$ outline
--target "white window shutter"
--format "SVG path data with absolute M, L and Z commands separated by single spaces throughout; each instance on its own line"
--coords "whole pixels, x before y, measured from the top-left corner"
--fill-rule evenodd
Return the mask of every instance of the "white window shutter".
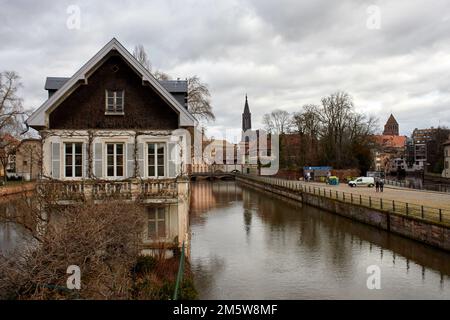
M 138 173 L 139 177 L 143 178 L 144 176 L 144 154 L 144 144 L 142 143 L 138 143 L 137 146 L 137 157 L 138 169 Z
M 83 143 L 82 149 L 82 153 L 83 163 L 82 162 L 83 168 L 83 176 L 84 178 L 88 178 L 88 171 L 89 165 L 88 160 L 89 162 L 88 149 L 88 145 L 87 143 Z
M 135 176 L 135 171 L 134 173 L 135 167 L 135 147 L 134 143 L 127 143 L 127 162 L 126 160 L 127 168 L 127 177 L 130 178 Z
M 51 170 L 51 175 L 53 179 L 60 179 L 60 172 L 61 154 L 60 143 L 51 143 Z
M 103 144 L 101 143 L 95 143 L 94 146 L 94 175 L 98 178 L 102 177 L 103 175 Z
M 178 143 L 176 142 L 169 142 L 168 145 L 168 177 L 173 178 L 180 174 L 180 169 L 181 165 L 180 158 L 180 147 Z

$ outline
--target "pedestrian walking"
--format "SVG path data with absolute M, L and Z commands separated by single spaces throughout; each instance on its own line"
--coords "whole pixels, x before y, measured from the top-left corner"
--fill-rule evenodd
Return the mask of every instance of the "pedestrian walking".
M 376 192 L 379 192 L 380 186 L 380 182 L 378 178 L 377 178 L 375 182 Z
M 383 192 L 384 182 L 384 181 L 385 180 L 381 179 L 379 184 L 380 192 Z

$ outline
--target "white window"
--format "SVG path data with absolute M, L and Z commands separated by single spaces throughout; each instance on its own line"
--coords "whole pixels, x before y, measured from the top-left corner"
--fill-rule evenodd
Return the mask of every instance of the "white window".
M 65 169 L 64 172 L 66 177 L 82 177 L 82 143 L 64 143 L 64 152 L 65 150 L 64 165 Z
M 106 90 L 106 113 L 109 114 L 123 114 L 124 112 L 124 92 L 123 90 L 119 91 L 114 91 Z
M 107 155 L 107 177 L 124 177 L 124 143 L 106 143 Z
M 157 178 L 165 176 L 165 166 L 166 148 L 165 143 L 148 143 L 147 155 L 148 157 L 148 176 Z
M 165 238 L 167 237 L 166 218 L 166 207 L 148 207 L 148 238 L 154 240 Z

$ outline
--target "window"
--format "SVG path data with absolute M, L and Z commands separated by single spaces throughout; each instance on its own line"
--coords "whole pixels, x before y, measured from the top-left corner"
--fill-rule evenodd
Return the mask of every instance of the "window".
M 148 143 L 148 177 L 165 177 L 165 143 Z
M 106 113 L 109 114 L 123 114 L 124 112 L 124 92 L 123 90 L 119 91 L 111 91 L 107 90 L 106 93 Z
M 65 157 L 65 177 L 82 177 L 82 143 L 64 143 Z
M 148 239 L 154 239 L 166 238 L 166 209 L 163 207 L 148 207 Z
M 107 153 L 107 177 L 124 177 L 124 143 L 106 143 Z

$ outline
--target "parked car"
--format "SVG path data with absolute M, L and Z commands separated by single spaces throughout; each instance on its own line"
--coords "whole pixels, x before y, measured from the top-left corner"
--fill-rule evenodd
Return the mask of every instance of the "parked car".
M 374 177 L 360 177 L 348 182 L 348 184 L 351 187 L 364 186 L 372 187 L 376 184 L 375 183 Z

